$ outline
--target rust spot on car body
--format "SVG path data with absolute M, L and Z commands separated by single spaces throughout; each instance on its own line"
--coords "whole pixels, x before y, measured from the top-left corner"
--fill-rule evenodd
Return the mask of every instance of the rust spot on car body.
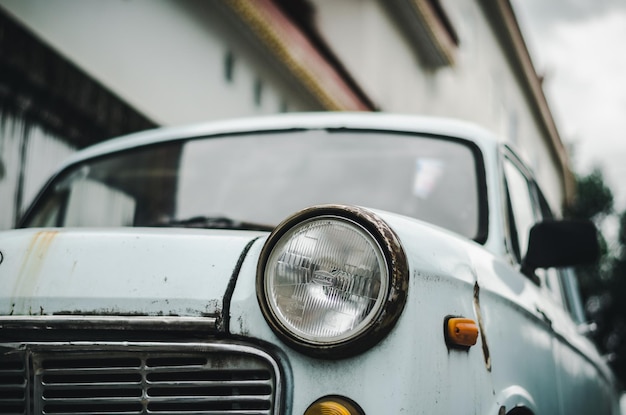
M 479 327 L 479 330 L 484 358 L 487 371 L 491 372 L 491 361 L 490 354 L 485 333 L 483 320 L 480 305 L 479 298 L 480 288 L 477 281 L 474 286 L 474 292 L 473 299 L 475 311 Z
M 34 235 L 27 249 L 22 265 L 20 275 L 26 274 L 30 275 L 39 273 L 34 271 L 39 271 L 42 263 L 46 256 L 52 242 L 59 232 L 57 231 L 40 231 Z
M 37 280 L 50 247 L 54 239 L 60 233 L 57 231 L 40 231 L 33 236 L 26 251 L 20 268 L 18 280 L 13 292 L 14 298 L 19 297 L 27 297 L 31 296 L 37 285 Z

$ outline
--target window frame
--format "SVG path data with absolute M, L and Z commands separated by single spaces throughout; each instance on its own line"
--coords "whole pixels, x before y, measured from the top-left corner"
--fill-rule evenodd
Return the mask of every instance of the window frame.
M 519 156 L 507 145 L 502 145 L 500 169 L 502 184 L 504 191 L 504 200 L 505 238 L 506 251 L 513 263 L 520 265 L 523 258 L 521 254 L 523 250 L 519 245 L 518 231 L 513 212 L 511 201 L 509 185 L 505 171 L 505 163 L 510 162 L 520 173 L 527 180 L 532 209 L 533 216 L 535 223 L 544 218 L 538 193 L 539 191 L 537 184 L 531 171 L 523 162 Z
M 504 191 L 505 203 L 504 213 L 505 223 L 505 242 L 507 254 L 513 263 L 521 267 L 521 261 L 514 251 L 515 242 L 513 233 L 517 230 L 512 216 L 510 199 L 507 180 L 504 170 L 507 160 L 513 163 L 524 176 L 528 182 L 533 204 L 536 221 L 556 219 L 531 170 L 525 165 L 517 154 L 507 145 L 503 145 L 500 170 L 502 174 L 502 184 Z M 548 275 L 543 274 L 535 279 L 530 277 L 533 282 L 547 290 L 546 294 L 557 306 L 565 311 L 577 325 L 583 325 L 587 322 L 583 304 L 578 289 L 578 282 L 574 270 L 570 268 L 553 268 L 545 271 L 555 273 L 551 283 L 547 283 Z M 556 288 L 553 283 L 558 284 Z

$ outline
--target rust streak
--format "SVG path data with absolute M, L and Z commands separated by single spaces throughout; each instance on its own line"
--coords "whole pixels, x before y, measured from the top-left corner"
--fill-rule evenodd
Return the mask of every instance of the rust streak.
M 37 286 L 38 278 L 44 262 L 52 242 L 59 232 L 57 231 L 40 231 L 34 235 L 27 249 L 20 269 L 18 281 L 14 289 L 13 296 L 16 299 L 23 299 L 31 296 Z
M 474 306 L 478 322 L 484 358 L 487 371 L 491 372 L 491 360 L 485 332 L 484 327 L 482 315 L 480 307 L 479 299 L 479 295 L 480 289 L 477 281 L 474 286 Z

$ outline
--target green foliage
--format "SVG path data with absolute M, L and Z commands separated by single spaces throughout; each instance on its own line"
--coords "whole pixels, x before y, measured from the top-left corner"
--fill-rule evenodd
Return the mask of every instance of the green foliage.
M 603 173 L 599 168 L 595 168 L 588 176 L 576 176 L 576 196 L 573 204 L 565 208 L 565 216 L 572 218 L 593 220 L 597 225 L 609 214 L 613 211 L 613 193 L 605 183 Z M 585 302 L 593 296 L 601 295 L 606 289 L 605 282 L 610 275 L 609 271 L 611 258 L 609 251 L 609 245 L 603 234 L 599 233 L 600 257 L 596 263 L 577 267 L 577 272 L 581 293 Z
M 602 234 L 600 234 L 601 256 L 597 263 L 577 268 L 582 297 L 589 319 L 598 325 L 592 337 L 601 353 L 611 357 L 612 367 L 623 385 L 626 385 L 626 302 L 622 300 L 626 292 L 626 212 L 619 214 L 619 230 L 615 242 L 618 246 L 611 249 L 611 245 Z M 601 225 L 608 216 L 613 214 L 613 194 L 605 183 L 602 172 L 595 168 L 591 174 L 577 178 L 577 194 L 574 204 L 566 210 L 566 215 L 576 218 L 593 220 L 597 225 Z
M 626 212 L 625 210 L 620 217 L 620 226 L 618 236 L 618 242 L 620 245 L 621 249 L 626 249 Z
M 587 300 L 593 296 L 602 294 L 606 289 L 605 282 L 609 275 L 607 271 L 610 267 L 610 258 L 607 241 L 601 233 L 598 234 L 600 253 L 599 258 L 595 263 L 578 266 L 576 272 L 578 279 L 580 291 L 584 301 Z
M 590 175 L 576 178 L 576 198 L 573 204 L 566 209 L 566 215 L 574 218 L 589 219 L 597 219 L 609 214 L 613 211 L 613 194 L 606 184 L 601 169 L 595 168 Z

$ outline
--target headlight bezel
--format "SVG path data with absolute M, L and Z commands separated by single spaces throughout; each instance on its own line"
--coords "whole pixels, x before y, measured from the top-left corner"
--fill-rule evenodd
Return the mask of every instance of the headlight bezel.
M 394 326 L 402 312 L 406 302 L 409 283 L 408 263 L 406 255 L 397 235 L 386 222 L 373 212 L 361 207 L 341 205 L 321 205 L 304 209 L 292 215 L 279 224 L 269 236 L 262 249 L 257 267 L 256 286 L 257 299 L 266 321 L 276 335 L 291 348 L 311 356 L 329 358 L 342 358 L 356 355 L 370 348 L 384 338 Z M 332 343 L 320 343 L 303 339 L 283 324 L 274 309 L 269 305 L 270 301 L 266 292 L 265 277 L 268 260 L 279 241 L 294 228 L 306 222 L 326 218 L 334 218 L 350 222 L 363 229 L 377 244 L 380 249 L 388 276 L 387 287 L 382 305 L 377 311 L 370 323 L 352 336 Z

